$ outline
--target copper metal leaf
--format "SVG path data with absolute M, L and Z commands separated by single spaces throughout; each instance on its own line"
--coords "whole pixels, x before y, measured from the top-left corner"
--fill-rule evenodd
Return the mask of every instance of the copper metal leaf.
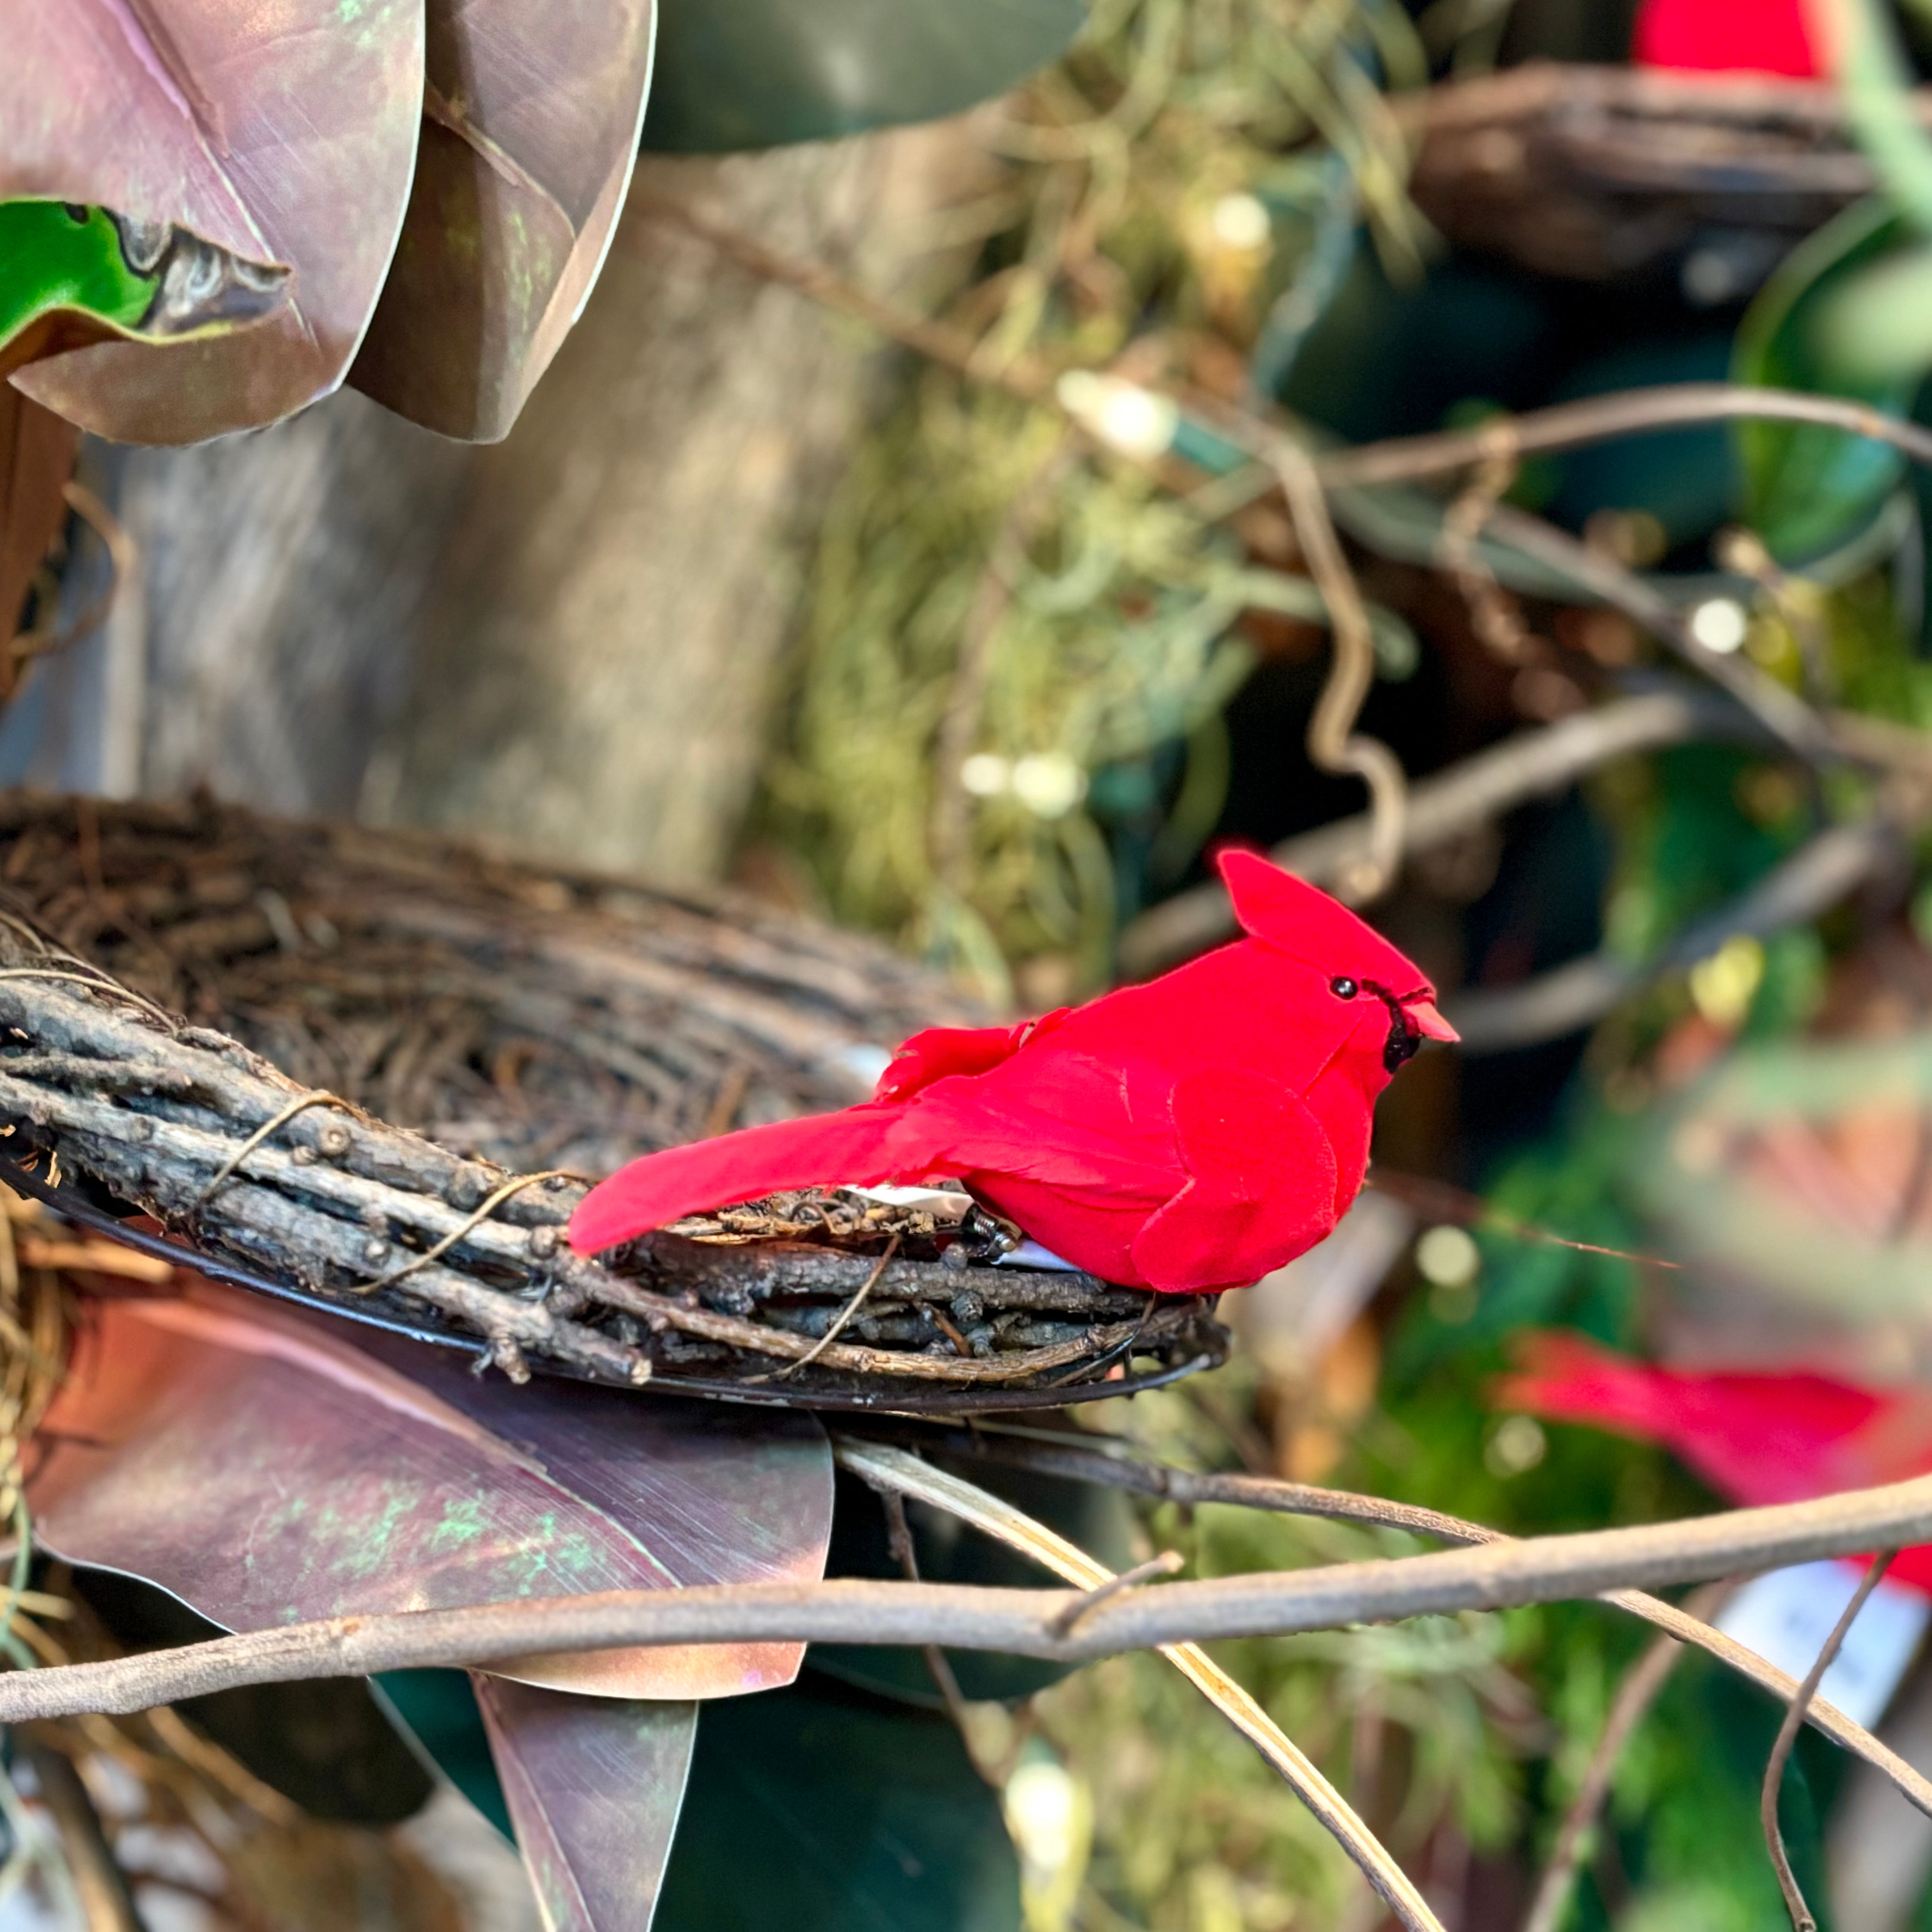
M 810 1418 L 767 1417 L 558 1382 L 478 1381 L 459 1354 L 382 1337 L 368 1350 L 343 1337 L 358 1332 L 199 1284 L 180 1298 L 93 1302 L 68 1377 L 41 1436 L 28 1497 L 39 1540 L 70 1561 L 122 1570 L 161 1586 L 226 1628 L 260 1629 L 293 1620 L 624 1588 L 668 1588 L 695 1582 L 805 1580 L 821 1574 L 830 1530 L 832 1480 L 826 1440 Z M 529 1660 L 514 1674 L 537 1683 L 610 1696 L 688 1698 L 728 1695 L 790 1682 L 802 1654 L 798 1645 L 744 1645 Z
M 9 386 L 0 383 L 0 646 L 16 634 L 32 580 L 65 517 L 64 488 L 72 473 L 80 437 L 72 426 L 26 399 Z
M 354 356 L 387 272 L 410 192 L 422 98 L 424 25 L 420 0 L 279 0 L 272 7 L 235 0 L 0 0 L 0 200 L 34 199 L 112 208 L 134 223 L 182 228 L 241 262 L 292 268 L 290 298 L 260 326 L 163 345 L 108 341 L 48 357 L 14 377 L 28 394 L 85 428 L 128 441 L 177 443 L 262 424 L 290 413 L 338 386 Z
M 398 412 L 449 436 L 492 441 L 505 435 L 578 314 L 600 268 L 634 165 L 652 62 L 653 0 L 430 0 L 427 87 L 417 174 L 394 263 L 351 378 L 355 386 Z
M 472 1679 L 522 1856 L 530 1875 L 547 1932 L 648 1932 L 669 1856 L 693 1755 L 698 1710 L 693 1702 L 647 1702 L 574 1696 L 477 1675 Z

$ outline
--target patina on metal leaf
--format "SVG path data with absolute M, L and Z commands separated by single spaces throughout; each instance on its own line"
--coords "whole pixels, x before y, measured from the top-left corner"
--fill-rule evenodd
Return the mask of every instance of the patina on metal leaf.
M 699 1711 L 693 1702 L 651 1702 L 572 1696 L 476 1674 L 472 1677 L 491 1752 L 547 1932 L 646 1932 L 655 1911 L 692 1764 Z
M 350 380 L 388 407 L 446 435 L 488 442 L 506 434 L 580 310 L 602 263 L 633 168 L 650 75 L 655 23 L 653 0 L 429 0 L 427 86 L 416 177 L 395 260 Z
M 288 298 L 256 326 L 156 344 L 112 340 L 70 349 L 21 369 L 13 379 L 28 395 L 82 427 L 125 441 L 178 443 L 262 424 L 288 414 L 338 386 L 352 361 L 386 274 L 410 193 L 422 98 L 424 26 L 421 0 L 280 0 L 271 8 L 242 0 L 0 0 L 0 200 L 34 200 L 109 208 L 146 233 L 183 230 L 234 261 L 293 270 Z
M 38 1444 L 28 1497 L 39 1542 L 70 1561 L 125 1571 L 166 1588 L 226 1628 L 248 1630 L 314 1618 L 693 1582 L 812 1580 L 822 1574 L 831 1520 L 832 1472 L 824 1432 L 809 1417 L 763 1417 L 549 1380 L 522 1386 L 472 1376 L 462 1354 L 383 1336 L 364 1348 L 328 1324 L 198 1282 L 179 1297 L 88 1303 L 81 1341 Z M 766 1644 L 604 1652 L 526 1660 L 514 1674 L 532 1682 L 608 1696 L 688 1699 L 730 1695 L 789 1682 L 802 1647 Z

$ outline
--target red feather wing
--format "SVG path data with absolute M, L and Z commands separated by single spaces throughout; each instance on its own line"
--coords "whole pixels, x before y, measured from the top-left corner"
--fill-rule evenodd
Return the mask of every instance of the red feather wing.
M 1135 1264 L 1151 1286 L 1167 1292 L 1200 1292 L 1250 1283 L 1312 1246 L 1331 1231 L 1336 1218 L 1336 1162 L 1327 1135 L 1310 1108 L 1281 1084 L 1244 1069 L 1216 1068 L 1185 1076 L 1172 1089 L 1172 1133 L 1186 1178 L 1180 1189 L 1149 1220 L 1131 1247 Z
M 568 1229 L 572 1246 L 580 1254 L 594 1254 L 691 1214 L 727 1204 L 754 1200 L 779 1190 L 842 1183 L 865 1184 L 925 1176 L 906 1173 L 889 1144 L 902 1110 L 869 1104 L 831 1114 L 772 1124 L 647 1155 L 628 1164 L 592 1190 L 576 1209 Z

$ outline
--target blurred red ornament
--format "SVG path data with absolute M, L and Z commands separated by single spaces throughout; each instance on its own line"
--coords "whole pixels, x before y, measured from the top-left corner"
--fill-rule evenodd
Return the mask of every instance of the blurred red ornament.
M 1688 70 L 1754 72 L 1798 78 L 1818 78 L 1824 71 L 1822 56 L 1808 22 L 1804 0 L 1642 0 L 1634 24 L 1633 60 L 1640 66 Z
M 1577 1335 L 1545 1332 L 1522 1338 L 1518 1372 L 1503 1379 L 1495 1392 L 1498 1405 L 1555 1420 L 1588 1424 L 1666 1446 L 1720 1494 L 1743 1505 L 1774 1504 L 1899 1481 L 1932 1471 L 1932 1393 L 1914 1385 L 1880 1391 L 1813 1374 L 1696 1373 L 1662 1368 L 1622 1356 Z M 1932 1546 L 1902 1551 L 1890 1574 L 1893 1579 L 1932 1592 Z

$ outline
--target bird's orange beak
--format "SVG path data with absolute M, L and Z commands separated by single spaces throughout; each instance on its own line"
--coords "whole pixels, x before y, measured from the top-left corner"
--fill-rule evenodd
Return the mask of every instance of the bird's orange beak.
M 1404 1003 L 1402 1010 L 1415 1030 L 1425 1037 L 1448 1043 L 1456 1042 L 1460 1037 L 1432 1004 L 1426 999 Z

